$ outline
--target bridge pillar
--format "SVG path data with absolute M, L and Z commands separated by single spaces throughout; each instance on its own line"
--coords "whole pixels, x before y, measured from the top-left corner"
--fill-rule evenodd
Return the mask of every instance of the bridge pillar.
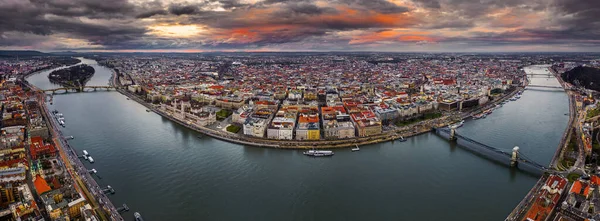
M 450 131 L 451 129 L 450 134 L 449 140 L 453 141 L 456 140 L 456 132 L 455 128 L 452 128 L 451 126 Z
M 519 147 L 517 146 L 515 146 L 512 151 L 511 163 L 511 167 L 512 166 L 514 167 L 517 166 L 518 162 L 518 153 Z

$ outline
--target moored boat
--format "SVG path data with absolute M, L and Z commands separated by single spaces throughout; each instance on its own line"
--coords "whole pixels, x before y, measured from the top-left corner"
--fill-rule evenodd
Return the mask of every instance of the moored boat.
M 478 114 L 472 115 L 472 119 L 476 119 L 475 120 L 479 119 L 484 118 L 485 114 L 486 113 L 480 113 Z
M 328 156 L 332 156 L 334 155 L 333 151 L 319 150 L 309 150 L 302 153 L 304 154 L 304 155 L 316 157 Z
M 449 126 L 449 127 L 454 128 L 458 128 L 463 126 L 464 122 L 464 120 L 459 122 L 458 122 Z

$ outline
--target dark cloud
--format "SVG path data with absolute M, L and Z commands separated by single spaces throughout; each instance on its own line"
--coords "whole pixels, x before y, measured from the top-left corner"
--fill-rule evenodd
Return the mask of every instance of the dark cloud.
M 396 13 L 402 13 L 410 11 L 407 7 L 399 6 L 389 1 L 385 0 L 371 0 L 367 1 L 361 0 L 338 0 L 343 4 L 347 5 L 355 9 L 362 10 L 372 10 L 378 12 L 387 14 Z
M 328 13 L 334 13 L 338 12 L 333 8 L 329 8 L 319 7 L 313 4 L 309 3 L 305 3 L 299 2 L 301 3 L 295 3 L 289 4 L 286 6 L 286 10 L 284 10 L 284 11 L 297 14 L 316 15 L 322 14 L 327 12 Z
M 46 13 L 62 16 L 83 16 L 91 18 L 122 18 L 127 16 L 134 11 L 134 6 L 126 0 L 92 0 L 80 1 L 58 0 L 29 0 L 31 5 L 28 7 L 36 8 Z M 23 2 L 27 2 L 27 0 L 23 0 Z
M 159 9 L 155 10 L 142 12 L 136 15 L 136 18 L 147 18 L 152 17 L 158 15 L 164 15 L 168 14 L 166 10 L 162 9 Z
M 194 5 L 173 4 L 171 4 L 168 9 L 168 10 L 171 14 L 179 16 L 180 15 L 188 15 L 197 13 L 199 10 L 198 6 Z
M 440 42 L 477 44 L 478 45 L 572 44 L 600 45 L 600 0 L 413 0 L 408 6 L 398 5 L 388 0 L 330 0 L 317 4 L 315 0 L 266 0 L 251 4 L 238 0 L 208 0 L 178 3 L 171 3 L 167 0 L 136 1 L 124 0 L 0 0 L 0 47 L 44 45 L 53 41 L 57 47 L 67 47 L 64 38 L 74 38 L 90 43 L 89 47 L 101 47 L 109 49 L 162 49 L 200 47 L 211 48 L 241 48 L 309 45 L 316 48 L 320 46 L 346 48 L 335 44 L 348 44 L 348 38 L 336 33 L 355 33 L 342 31 L 372 32 L 389 31 L 401 28 L 409 31 L 435 33 Z M 207 29 L 197 36 L 187 38 L 172 38 L 158 36 L 144 27 L 155 25 L 197 25 Z M 443 33 L 450 29 L 464 31 L 463 37 L 444 38 Z M 531 18 L 539 19 L 539 27 L 530 27 L 536 22 L 527 22 Z M 526 16 L 546 11 L 547 17 Z M 494 29 L 493 33 L 473 32 L 474 30 Z M 420 10 L 411 11 L 409 7 L 416 7 Z M 483 29 L 472 29 L 479 26 Z
M 438 9 L 442 7 L 441 6 L 438 0 L 413 0 L 413 2 L 417 3 L 417 4 L 426 8 L 434 8 Z
M 6 37 L 1 41 L 8 41 L 7 36 L 28 36 L 28 40 L 40 38 L 33 38 L 30 34 L 41 36 L 48 36 L 54 34 L 63 34 L 70 38 L 77 38 L 84 39 L 94 44 L 105 46 L 109 46 L 113 44 L 121 44 L 126 42 L 143 36 L 146 31 L 145 28 L 137 27 L 131 24 L 128 13 L 133 13 L 134 8 L 125 1 L 109 0 L 88 0 L 73 8 L 74 2 L 70 1 L 48 0 L 49 1 L 31 0 L 31 2 L 10 0 L 1 0 L 0 5 L 0 35 Z M 80 17 L 84 17 L 92 19 L 102 19 L 92 23 L 84 22 Z M 110 23 L 109 20 L 115 20 Z
M 556 18 L 561 24 L 575 28 L 579 28 L 590 29 L 594 28 L 596 29 L 600 28 L 600 1 L 595 0 L 585 1 L 563 0 L 556 0 L 553 4 L 553 9 L 556 14 Z
M 244 7 L 250 6 L 248 4 L 242 3 L 241 3 L 237 0 L 212 0 L 219 2 L 222 8 L 227 9 L 234 9 Z

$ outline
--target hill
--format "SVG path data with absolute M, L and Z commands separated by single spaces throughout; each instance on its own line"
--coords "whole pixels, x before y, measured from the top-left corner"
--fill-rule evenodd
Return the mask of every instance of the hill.
M 578 66 L 578 67 L 572 69 L 568 71 L 561 74 L 562 79 L 565 81 L 577 86 L 582 86 L 588 89 L 600 91 L 600 69 L 591 67 Z
M 23 57 L 43 56 L 47 56 L 49 54 L 41 52 L 30 50 L 0 50 L 0 57 L 18 57 L 16 56 Z

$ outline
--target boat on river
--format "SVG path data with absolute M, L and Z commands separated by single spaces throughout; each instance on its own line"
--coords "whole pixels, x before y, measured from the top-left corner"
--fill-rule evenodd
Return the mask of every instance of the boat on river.
M 143 219 L 140 213 L 139 212 L 135 212 L 134 215 L 136 221 L 143 221 Z
M 303 152 L 304 155 L 316 157 L 320 157 L 333 156 L 334 154 L 334 152 L 333 151 L 319 150 L 310 150 Z
M 486 117 L 488 115 L 485 113 L 481 113 L 473 115 L 472 114 L 472 119 L 476 120 L 481 119 Z
M 359 149 L 358 145 L 354 145 L 356 146 L 350 150 L 353 151 L 351 152 L 360 151 L 360 147 Z
M 458 128 L 463 126 L 464 122 L 464 120 L 459 122 L 458 122 L 449 126 L 451 128 Z
M 402 136 L 396 140 L 400 141 L 398 142 L 404 142 L 408 140 Z

